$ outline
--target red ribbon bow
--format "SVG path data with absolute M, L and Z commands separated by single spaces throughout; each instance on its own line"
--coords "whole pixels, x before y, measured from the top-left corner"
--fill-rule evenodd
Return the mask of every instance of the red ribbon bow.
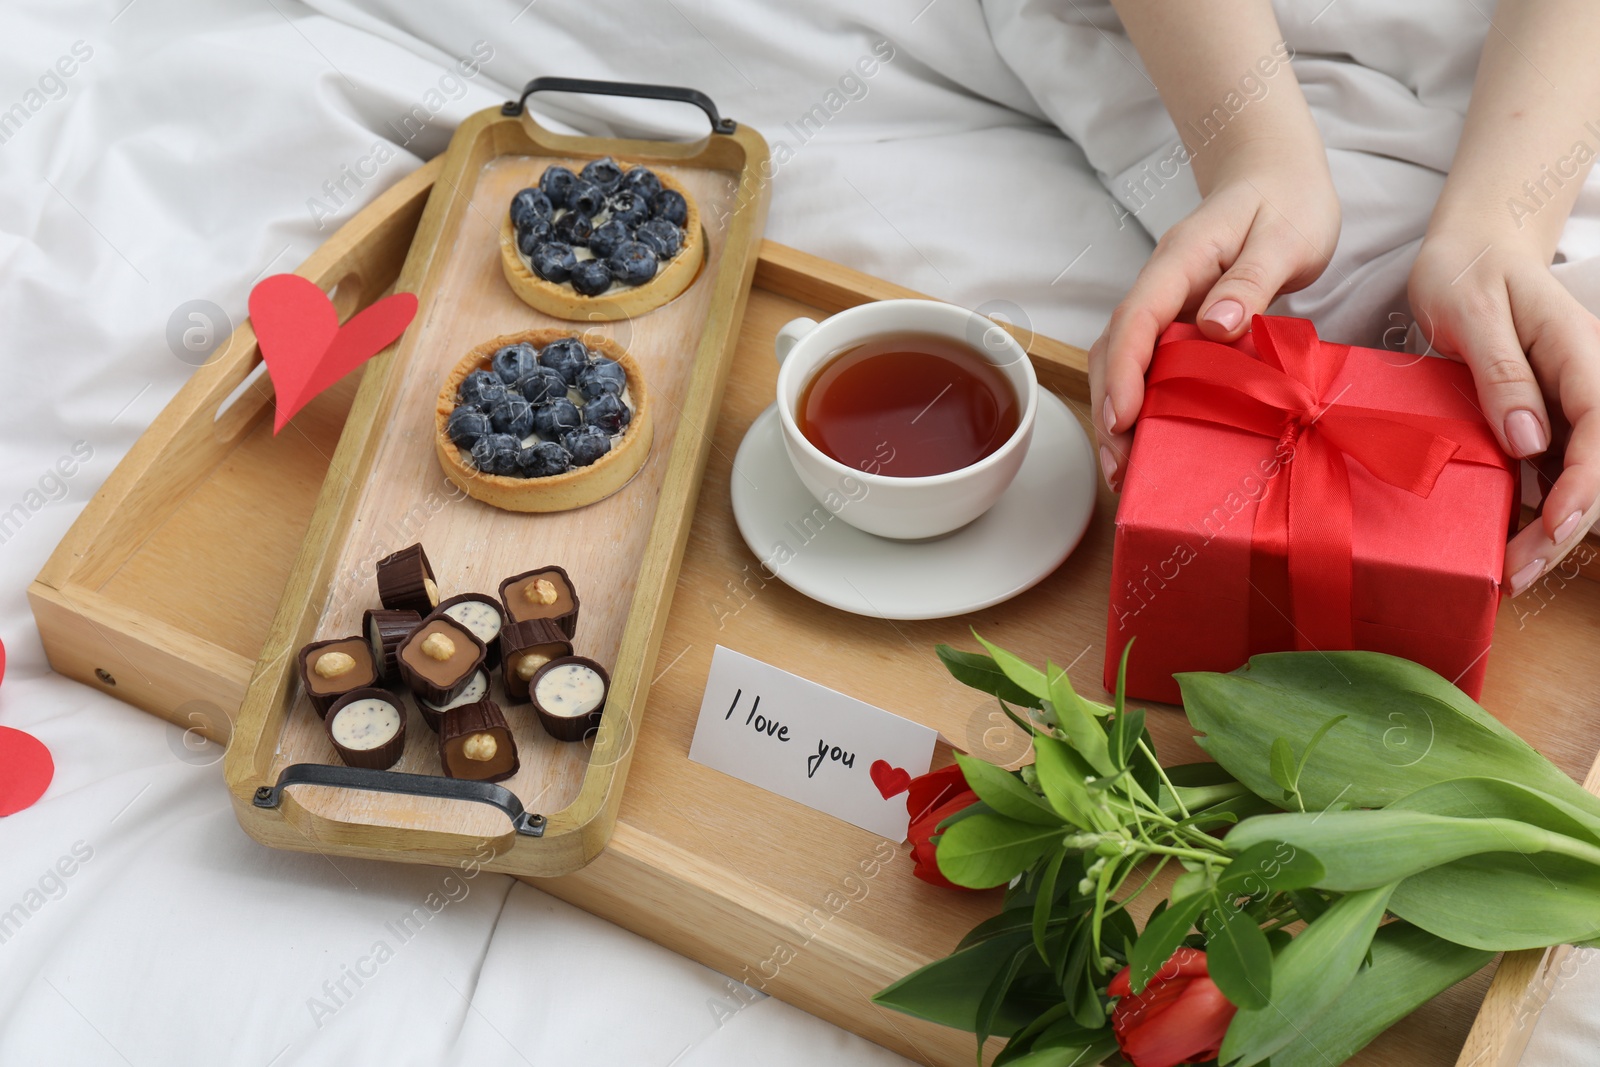
M 1429 496 L 1441 471 L 1452 460 L 1498 466 L 1505 460 L 1486 424 L 1340 404 L 1344 390 L 1326 395 L 1345 364 L 1351 347 L 1320 342 L 1310 321 L 1295 318 L 1255 316 L 1252 333 L 1259 360 L 1226 345 L 1202 339 L 1175 340 L 1159 345 L 1150 371 L 1141 416 L 1188 419 L 1236 429 L 1278 441 L 1281 477 L 1269 478 L 1255 515 L 1251 548 L 1250 650 L 1254 652 L 1286 649 L 1348 649 L 1352 647 L 1352 502 L 1346 456 L 1379 480 L 1422 497 Z

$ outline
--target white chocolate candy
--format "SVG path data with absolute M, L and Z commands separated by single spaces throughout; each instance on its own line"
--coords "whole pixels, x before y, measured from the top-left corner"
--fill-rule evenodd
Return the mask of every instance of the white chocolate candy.
M 483 699 L 488 690 L 488 678 L 486 672 L 480 671 L 475 673 L 461 694 L 447 704 L 437 705 L 419 698 L 420 702 L 430 710 L 442 713 Z
M 574 718 L 590 714 L 603 703 L 606 695 L 605 682 L 595 670 L 581 663 L 559 664 L 540 677 L 534 694 L 539 705 L 547 712 L 557 716 Z
M 487 602 L 474 600 L 463 600 L 444 609 L 444 613 L 488 645 L 496 639 L 501 629 L 502 617 L 499 608 Z
M 380 698 L 369 697 L 350 702 L 336 712 L 330 725 L 330 732 L 335 742 L 346 749 L 363 751 L 377 748 L 390 741 L 401 728 L 400 710 L 393 704 Z

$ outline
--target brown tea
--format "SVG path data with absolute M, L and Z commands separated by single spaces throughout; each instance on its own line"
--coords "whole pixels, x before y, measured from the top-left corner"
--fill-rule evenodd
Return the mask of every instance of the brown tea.
M 1002 446 L 1019 427 L 1020 407 L 1016 391 L 1003 371 L 978 351 L 950 338 L 929 334 L 897 334 L 867 341 L 832 358 L 816 372 L 801 394 L 796 417 L 799 429 L 812 444 L 836 461 L 864 472 L 896 477 L 917 477 L 953 472 L 981 460 Z

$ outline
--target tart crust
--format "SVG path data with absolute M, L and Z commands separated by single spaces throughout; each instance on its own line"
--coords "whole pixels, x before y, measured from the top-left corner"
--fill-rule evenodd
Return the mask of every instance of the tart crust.
M 457 364 L 443 384 L 436 403 L 435 452 L 447 477 L 467 494 L 494 507 L 517 512 L 553 512 L 569 510 L 591 504 L 619 490 L 646 462 L 653 439 L 653 418 L 642 371 L 631 355 L 611 338 L 591 335 L 582 339 L 590 350 L 619 362 L 626 374 L 628 395 L 632 403 L 632 418 L 622 434 L 612 439 L 612 449 L 593 464 L 548 477 L 524 478 L 482 473 L 463 459 L 459 448 L 445 432 L 462 381 L 474 370 L 489 369 L 493 353 L 505 346 L 524 342 L 541 349 L 554 341 L 574 336 L 572 329 L 544 328 L 500 336 L 476 346 Z
M 705 258 L 705 239 L 696 202 L 672 176 L 656 171 L 662 185 L 683 195 L 687 206 L 683 249 L 661 265 L 653 279 L 639 286 L 614 285 L 605 292 L 592 297 L 579 294 L 567 282 L 553 283 L 536 275 L 525 264 L 517 248 L 516 233 L 508 215 L 502 218 L 500 233 L 501 262 L 507 282 L 520 299 L 537 310 L 571 322 L 615 321 L 638 315 L 664 305 L 685 291 L 696 277 Z M 618 163 L 626 173 L 632 166 Z

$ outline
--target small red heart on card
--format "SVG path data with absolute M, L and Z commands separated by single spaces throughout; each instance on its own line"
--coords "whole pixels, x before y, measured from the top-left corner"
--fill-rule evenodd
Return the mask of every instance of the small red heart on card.
M 336 309 L 326 294 L 315 283 L 292 273 L 267 277 L 253 288 L 248 303 L 250 316 L 276 395 L 275 435 L 304 405 L 397 339 L 415 317 L 418 305 L 414 293 L 400 292 L 376 302 L 340 326 Z
M 872 763 L 869 770 L 870 777 L 882 796 L 889 799 L 909 789 L 912 778 L 906 770 L 892 765 L 885 760 L 879 759 Z
M 31 806 L 43 795 L 53 778 L 54 766 L 50 752 L 44 744 L 30 734 L 7 727 L 0 727 L 0 817 L 8 816 Z

